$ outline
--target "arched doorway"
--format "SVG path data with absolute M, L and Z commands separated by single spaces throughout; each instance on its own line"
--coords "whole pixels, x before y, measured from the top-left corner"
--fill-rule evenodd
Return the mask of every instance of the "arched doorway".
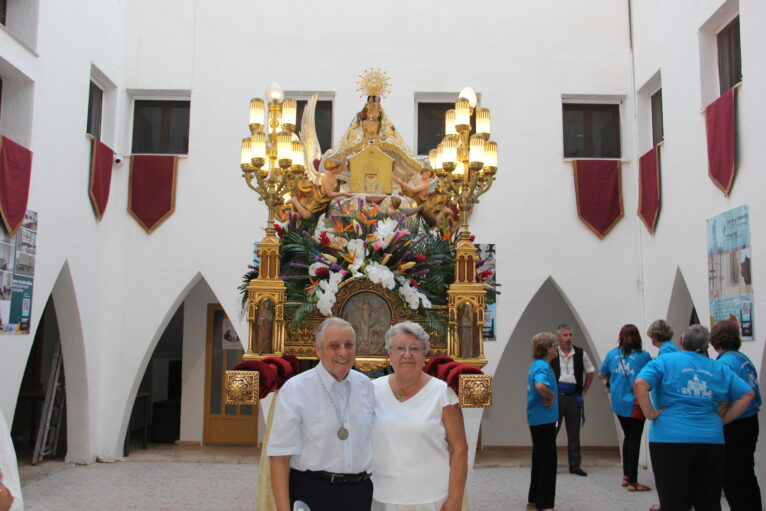
M 700 323 L 695 306 L 680 268 L 678 268 L 675 275 L 674 282 L 669 303 L 667 315 L 667 320 L 674 332 L 674 341 L 677 345 L 681 335 L 689 325 Z
M 63 361 L 59 361 L 61 344 L 55 308 L 52 299 L 48 299 L 40 320 L 27 362 L 19 392 L 11 430 L 11 434 L 19 463 L 35 463 L 41 458 L 64 460 L 67 446 L 66 407 L 65 393 L 60 392 L 65 388 Z M 64 387 L 56 389 L 57 395 L 53 412 L 47 421 L 43 414 L 47 391 L 58 384 L 52 381 L 57 372 L 61 373 L 59 381 Z M 54 430 L 41 431 L 41 420 L 43 428 L 47 423 Z M 45 442 L 40 435 L 45 435 Z
M 575 344 L 586 350 L 597 368 L 601 360 L 592 344 L 584 326 L 553 279 L 549 277 L 541 286 L 528 304 L 515 327 L 500 359 L 494 378 L 495 399 L 492 408 L 485 410 L 481 426 L 482 444 L 484 448 L 511 448 L 532 446 L 526 419 L 526 379 L 531 359 L 530 341 L 534 334 L 543 331 L 554 332 L 558 324 L 567 323 L 573 327 Z M 587 421 L 581 432 L 581 443 L 583 447 L 614 447 L 618 446 L 615 424 L 607 397 L 600 389 L 601 385 L 597 380 L 586 399 L 586 413 Z M 562 433 L 557 438 L 558 445 L 566 445 L 566 435 Z
M 123 428 L 132 448 L 141 447 L 146 438 L 148 446 L 164 443 L 163 450 L 171 443 L 184 446 L 199 446 L 205 443 L 204 427 L 211 407 L 220 401 L 210 400 L 210 378 L 213 369 L 215 356 L 210 349 L 212 330 L 209 324 L 209 306 L 220 302 L 204 277 L 198 273 L 187 284 L 169 307 L 164 320 L 155 335 L 155 340 L 149 346 L 144 360 L 137 371 L 124 418 Z M 226 355 L 227 368 L 236 363 L 236 356 L 232 359 L 227 352 L 218 351 L 218 355 Z M 123 454 L 139 455 L 142 451 L 124 451 Z M 257 410 L 253 415 L 254 420 L 258 420 Z M 257 425 L 253 424 L 253 431 L 257 432 Z M 220 381 L 218 387 L 223 388 Z M 215 443 L 231 443 L 224 441 Z
M 89 401 L 88 376 L 83 334 L 73 279 L 68 262 L 65 262 L 59 274 L 40 320 L 23 378 L 12 428 L 14 443 L 20 450 L 19 461 L 31 461 L 35 443 L 40 434 L 41 415 L 56 351 L 60 346 L 61 362 L 61 382 L 63 386 L 60 428 L 57 432 L 58 439 L 55 457 L 64 457 L 67 462 L 90 463 L 94 461 L 90 431 L 91 419 Z

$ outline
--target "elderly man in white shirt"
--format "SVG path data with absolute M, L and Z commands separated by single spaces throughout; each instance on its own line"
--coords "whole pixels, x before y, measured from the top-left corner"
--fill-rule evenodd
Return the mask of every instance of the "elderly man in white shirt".
M 291 378 L 279 392 L 267 453 L 270 457 L 272 484 L 277 511 L 289 511 L 296 500 L 304 501 L 312 511 L 362 511 L 370 509 L 372 498 L 372 484 L 369 473 L 372 460 L 372 447 L 371 434 L 374 410 L 374 389 L 368 377 L 359 372 L 351 370 L 355 360 L 356 338 L 352 325 L 341 318 L 328 318 L 318 328 L 316 338 L 316 351 L 320 362 L 315 368 Z
M 24 507 L 20 487 L 20 483 L 16 455 L 5 419 L 1 410 L 0 413 L 0 511 L 23 511 Z
M 581 467 L 580 434 L 581 421 L 584 421 L 584 398 L 590 387 L 594 377 L 595 369 L 587 353 L 582 349 L 572 344 L 573 336 L 573 329 L 567 324 L 560 324 L 557 329 L 559 340 L 559 356 L 551 361 L 551 366 L 558 383 L 558 396 L 559 417 L 557 434 L 565 420 L 568 443 L 568 460 L 570 473 L 582 476 L 588 475 Z

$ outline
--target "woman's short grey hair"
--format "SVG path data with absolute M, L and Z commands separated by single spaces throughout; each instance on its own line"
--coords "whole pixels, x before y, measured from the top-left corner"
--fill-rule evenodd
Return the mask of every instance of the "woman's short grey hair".
M 710 334 L 707 328 L 701 325 L 691 325 L 684 333 L 681 342 L 682 347 L 686 351 L 705 353 L 707 350 L 710 339 Z
M 424 330 L 422 326 L 415 322 L 405 321 L 391 326 L 385 335 L 385 349 L 390 351 L 392 338 L 399 334 L 408 334 L 413 336 L 423 344 L 424 353 L 427 354 L 430 348 L 430 335 Z
M 326 329 L 330 326 L 334 325 L 346 327 L 350 328 L 354 334 L 354 340 L 356 340 L 356 334 L 352 324 L 345 320 L 341 318 L 335 317 L 329 317 L 322 322 L 317 330 L 315 343 L 317 348 L 320 349 L 323 347 L 324 333 Z

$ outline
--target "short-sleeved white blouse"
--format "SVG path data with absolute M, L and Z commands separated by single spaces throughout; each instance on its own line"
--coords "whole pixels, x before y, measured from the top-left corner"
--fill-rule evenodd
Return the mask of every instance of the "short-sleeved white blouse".
M 449 473 L 449 455 L 443 418 L 443 407 L 459 403 L 456 394 L 441 380 L 432 377 L 417 394 L 402 403 L 395 398 L 389 383 L 389 376 L 379 378 L 373 382 L 375 393 L 375 421 L 373 429 L 373 453 L 372 477 L 374 488 L 373 500 L 379 503 L 397 504 L 393 509 L 431 509 L 434 504 L 443 502 L 448 495 Z

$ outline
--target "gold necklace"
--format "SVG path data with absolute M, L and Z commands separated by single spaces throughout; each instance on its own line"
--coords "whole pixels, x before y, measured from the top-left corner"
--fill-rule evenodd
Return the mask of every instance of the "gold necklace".
M 407 393 L 406 388 L 399 385 L 399 384 L 394 377 L 394 382 L 398 388 L 394 393 L 396 398 L 400 401 L 407 397 Z M 419 379 L 406 387 L 412 387 L 418 384 L 421 378 L 417 378 Z

